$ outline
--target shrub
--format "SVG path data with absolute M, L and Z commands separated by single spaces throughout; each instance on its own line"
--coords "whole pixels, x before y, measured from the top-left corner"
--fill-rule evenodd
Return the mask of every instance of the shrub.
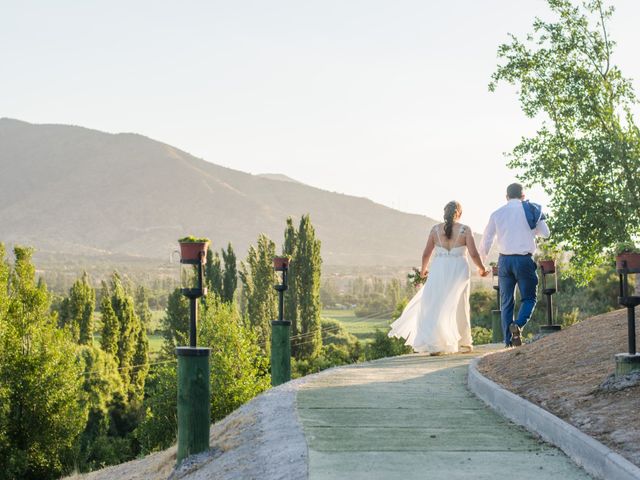
M 376 329 L 373 342 L 367 345 L 365 349 L 365 356 L 366 360 L 370 360 L 387 357 L 395 356 L 412 353 L 413 349 L 409 346 L 404 345 L 405 340 L 396 338 L 388 337 L 387 333 L 379 329 Z
M 487 344 L 492 342 L 492 333 L 489 329 L 482 327 L 477 326 L 471 328 L 472 337 L 474 345 L 478 345 Z

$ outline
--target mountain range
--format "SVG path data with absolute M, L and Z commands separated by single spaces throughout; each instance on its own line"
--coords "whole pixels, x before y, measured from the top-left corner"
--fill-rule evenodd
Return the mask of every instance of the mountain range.
M 94 256 L 131 256 L 166 260 L 177 247 L 177 238 L 187 235 L 208 236 L 216 249 L 231 242 L 241 257 L 261 232 L 280 244 L 287 216 L 297 218 L 308 213 L 322 242 L 322 254 L 325 265 L 362 266 L 406 266 L 418 264 L 428 229 L 435 223 L 434 219 L 398 211 L 363 198 L 327 191 L 304 184 L 277 173 L 254 175 L 221 166 L 195 157 L 173 146 L 133 133 L 111 134 L 77 126 L 44 124 L 38 125 L 3 117 L 0 121 L 0 241 L 6 244 L 26 244 L 48 254 Z

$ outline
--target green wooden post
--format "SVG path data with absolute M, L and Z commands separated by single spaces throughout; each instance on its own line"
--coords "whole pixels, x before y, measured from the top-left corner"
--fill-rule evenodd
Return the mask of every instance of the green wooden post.
M 290 333 L 291 321 L 272 321 L 271 364 L 271 383 L 273 387 L 289 381 L 291 378 L 291 354 Z
M 178 463 L 188 456 L 206 451 L 210 448 L 209 442 L 210 420 L 210 399 L 209 362 L 210 348 L 179 347 L 175 349 L 178 359 L 178 383 L 177 402 L 178 424 L 178 440 L 177 459 Z
M 504 341 L 504 338 L 502 328 L 501 314 L 501 310 L 492 310 L 492 343 L 500 343 Z

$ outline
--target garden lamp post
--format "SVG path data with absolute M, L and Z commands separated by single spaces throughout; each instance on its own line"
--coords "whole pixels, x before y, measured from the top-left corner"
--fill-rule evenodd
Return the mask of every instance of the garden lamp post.
M 210 407 L 209 361 L 210 349 L 197 347 L 197 333 L 198 299 L 207 293 L 204 278 L 204 269 L 208 240 L 187 237 L 180 240 L 181 254 L 181 293 L 190 300 L 189 346 L 176 347 L 178 362 L 178 390 L 177 394 L 178 436 L 177 463 L 181 462 L 186 457 L 209 449 Z
M 289 257 L 275 257 L 273 261 L 274 265 L 274 269 L 279 279 L 279 283 L 273 286 L 278 293 L 279 301 L 278 320 L 272 321 L 271 352 L 271 380 L 272 386 L 277 386 L 290 380 L 291 376 L 291 346 L 290 333 L 291 321 L 284 320 L 284 293 L 288 288 L 288 281 Z
M 619 304 L 627 308 L 628 332 L 628 353 L 620 353 L 615 356 L 616 365 L 615 376 L 622 376 L 635 371 L 640 371 L 640 357 L 636 350 L 635 319 L 635 307 L 640 304 L 640 296 L 629 295 L 629 284 L 628 275 L 633 274 L 640 275 L 640 266 L 633 264 L 622 255 L 616 259 L 616 268 L 619 275 L 619 295 L 618 300 Z
M 501 343 L 504 339 L 504 335 L 502 329 L 500 292 L 499 284 L 498 265 L 492 265 L 492 284 L 493 288 L 496 292 L 497 309 L 492 310 L 492 343 Z
M 553 324 L 553 308 L 552 297 L 557 291 L 557 275 L 555 261 L 551 260 L 544 260 L 539 262 L 542 281 L 542 293 L 546 296 L 547 314 L 547 324 L 540 327 L 540 334 L 544 335 L 561 330 L 561 325 L 557 325 Z

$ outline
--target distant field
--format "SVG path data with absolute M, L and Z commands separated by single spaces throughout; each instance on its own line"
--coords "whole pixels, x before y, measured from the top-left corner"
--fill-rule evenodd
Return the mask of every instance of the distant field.
M 151 359 L 156 358 L 162 346 L 163 338 L 160 333 L 157 334 L 148 334 L 149 348 L 149 352 Z M 151 310 L 151 319 L 148 328 L 149 331 L 153 332 L 159 330 L 161 327 L 161 320 L 165 314 L 165 310 Z
M 360 318 L 355 315 L 354 310 L 322 310 L 322 318 L 329 318 L 337 320 L 344 324 L 348 332 L 354 335 L 360 340 L 367 343 L 373 339 L 376 328 L 387 331 L 392 319 L 387 316 L 368 318 Z
M 160 335 L 148 335 L 149 347 L 149 353 L 151 358 L 155 358 L 158 354 L 162 347 L 163 337 Z
M 161 321 L 162 319 L 165 315 L 165 310 L 151 310 L 151 319 L 150 324 L 148 328 L 149 330 L 153 331 L 161 328 Z

